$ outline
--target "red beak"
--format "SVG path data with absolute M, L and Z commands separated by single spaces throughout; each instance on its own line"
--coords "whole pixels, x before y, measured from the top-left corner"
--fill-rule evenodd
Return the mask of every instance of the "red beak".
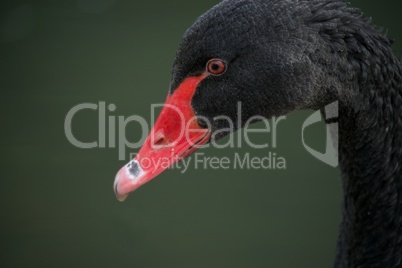
M 115 178 L 114 187 L 117 198 L 121 201 L 125 200 L 130 192 L 135 190 L 155 177 L 175 163 L 189 155 L 202 145 L 208 142 L 210 138 L 210 130 L 199 126 L 194 112 L 191 106 L 191 102 L 198 84 L 207 76 L 205 74 L 195 77 L 190 77 L 184 80 L 176 90 L 172 94 L 168 96 L 164 106 L 154 126 L 140 151 L 136 157 L 125 166 L 120 169 Z

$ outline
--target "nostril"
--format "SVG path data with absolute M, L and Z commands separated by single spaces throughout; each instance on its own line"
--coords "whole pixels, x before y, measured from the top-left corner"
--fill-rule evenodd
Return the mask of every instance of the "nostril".
M 169 139 L 165 135 L 163 129 L 162 129 L 158 131 L 153 135 L 151 137 L 151 147 L 155 148 L 156 149 L 160 149 L 163 147 L 168 147 L 171 143 Z
M 154 144 L 154 145 L 158 146 L 162 146 L 167 144 L 166 138 L 163 136 L 164 137 L 159 137 Z
M 162 148 L 160 147 L 165 147 L 169 145 L 169 141 L 164 134 L 163 131 L 160 130 L 152 137 L 151 142 L 151 146 L 156 148 L 157 149 Z

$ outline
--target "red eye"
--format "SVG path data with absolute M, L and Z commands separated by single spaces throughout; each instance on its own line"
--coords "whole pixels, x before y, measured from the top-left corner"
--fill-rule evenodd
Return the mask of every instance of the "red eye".
M 207 64 L 207 70 L 210 74 L 217 75 L 221 75 L 226 71 L 226 67 L 225 62 L 219 59 L 211 59 Z

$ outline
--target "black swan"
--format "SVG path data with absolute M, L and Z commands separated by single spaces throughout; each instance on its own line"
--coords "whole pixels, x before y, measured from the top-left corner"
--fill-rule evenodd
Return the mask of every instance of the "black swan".
M 168 166 L 148 167 L 141 166 L 139 160 L 145 157 L 152 159 L 168 158 L 171 164 L 195 151 L 198 146 L 222 137 L 233 131 L 225 120 L 215 120 L 217 116 L 226 115 L 234 121 L 246 122 L 251 116 L 260 115 L 268 118 L 285 114 L 296 109 L 320 109 L 337 100 L 339 104 L 339 157 L 344 194 L 343 215 L 338 242 L 335 267 L 402 267 L 402 68 L 400 60 L 392 53 L 390 40 L 355 8 L 340 0 L 225 0 L 200 17 L 184 36 L 174 62 L 172 82 L 166 104 L 138 156 L 120 170 L 115 179 L 115 193 L 121 201 L 130 193 L 165 170 Z M 171 106 L 175 106 L 181 113 L 190 130 L 185 139 L 180 133 L 184 127 L 177 112 L 172 112 Z M 237 119 L 237 102 L 242 102 L 242 117 Z

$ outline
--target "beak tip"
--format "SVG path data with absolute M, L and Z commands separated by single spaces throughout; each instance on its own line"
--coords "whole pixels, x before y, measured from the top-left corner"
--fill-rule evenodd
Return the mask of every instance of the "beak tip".
M 121 176 L 122 169 L 117 174 L 114 181 L 114 191 L 117 199 L 121 202 L 125 201 L 128 196 L 128 194 L 122 194 L 120 190 L 119 192 L 119 183 Z
M 120 196 L 116 194 L 117 200 L 121 202 L 124 202 L 128 196 L 129 195 L 122 195 Z

